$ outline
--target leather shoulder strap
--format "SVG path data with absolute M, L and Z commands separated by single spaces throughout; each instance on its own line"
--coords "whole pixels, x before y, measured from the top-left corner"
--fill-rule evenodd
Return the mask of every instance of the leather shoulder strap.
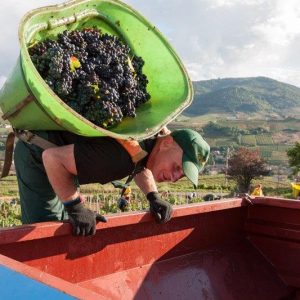
M 133 163 L 137 163 L 138 162 L 148 155 L 148 153 L 144 150 L 141 147 L 138 142 L 139 141 L 134 140 L 130 140 L 116 139 L 117 143 L 118 141 L 128 153 L 130 155 L 133 162 Z
M 14 147 L 14 141 L 16 136 L 21 140 L 26 143 L 33 144 L 43 149 L 51 148 L 54 147 L 58 147 L 55 144 L 27 130 L 15 130 L 14 132 L 10 132 L 7 138 L 5 148 L 5 153 L 4 164 L 2 170 L 0 179 L 8 176 L 10 168 L 12 163 Z M 132 160 L 135 164 L 144 158 L 148 153 L 142 149 L 138 142 L 134 140 L 128 140 L 116 139 L 124 148 L 130 155 Z
M 7 137 L 5 147 L 5 155 L 4 162 L 1 173 L 0 179 L 4 178 L 4 177 L 8 176 L 10 168 L 12 163 L 14 147 L 15 134 L 14 132 L 10 132 Z

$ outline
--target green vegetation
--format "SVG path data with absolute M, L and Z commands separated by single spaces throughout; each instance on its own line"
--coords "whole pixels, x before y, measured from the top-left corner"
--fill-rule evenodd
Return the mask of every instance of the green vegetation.
M 194 82 L 195 97 L 193 103 L 185 112 L 185 114 L 194 115 L 206 114 L 210 112 L 220 112 L 224 113 L 228 112 L 233 113 L 238 112 L 263 114 L 267 116 L 271 113 L 282 115 L 283 111 L 290 115 L 294 115 L 293 108 L 299 108 L 300 104 L 300 88 L 265 77 L 255 77 L 253 78 L 237 78 L 217 79 L 204 81 Z
M 218 117 L 214 114 L 194 117 L 191 117 L 188 126 L 192 128 L 202 134 L 213 150 L 221 151 L 224 157 L 228 148 L 232 149 L 240 147 L 247 147 L 253 150 L 259 150 L 262 156 L 270 165 L 277 165 L 288 166 L 287 151 L 294 146 L 295 142 L 300 139 L 300 120 L 292 118 L 288 118 L 280 120 L 263 120 L 247 119 L 243 118 L 234 120 L 230 119 L 225 119 L 226 116 Z M 187 126 L 184 122 L 177 121 L 172 123 L 169 127 L 173 129 Z
M 256 135 L 256 144 L 260 146 L 263 145 L 273 145 L 273 140 L 271 135 Z
M 5 128 L 1 128 L 0 126 L 0 135 L 5 134 L 7 133 L 7 129 Z M 0 120 L 0 125 L 1 123 L 1 118 Z M 0 110 L 0 112 L 1 112 L 1 111 Z
M 295 87 L 266 78 L 258 77 L 259 78 L 225 79 L 194 82 L 195 94 L 195 99 L 191 106 L 167 126 L 172 130 L 178 128 L 191 128 L 202 134 L 211 147 L 212 153 L 209 163 L 221 164 L 224 169 L 227 155 L 231 155 L 237 148 L 246 147 L 250 150 L 259 150 L 260 154 L 267 162 L 273 171 L 273 177 L 265 177 L 254 180 L 252 184 L 261 183 L 265 195 L 288 198 L 292 198 L 290 184 L 288 180 L 281 182 L 275 180 L 276 175 L 283 169 L 288 170 L 289 162 L 287 151 L 293 148 L 300 139 L 300 122 L 299 118 L 300 112 L 300 89 Z M 111 213 L 118 212 L 117 203 L 120 191 L 114 189 L 112 185 L 91 184 L 82 186 L 81 190 L 87 197 L 90 207 L 103 213 Z M 10 199 L 18 197 L 18 190 L 15 177 L 11 176 L 2 181 L 0 185 L 0 204 L 5 202 L 1 208 L 3 212 L 0 226 L 6 226 L 19 224 L 19 205 L 8 205 Z M 226 180 L 224 174 L 203 175 L 200 180 L 200 185 L 197 191 L 197 197 L 192 200 L 199 203 L 206 194 L 212 193 L 226 197 L 230 197 L 234 195 L 236 188 L 234 181 Z M 186 203 L 186 194 L 193 191 L 191 184 L 184 178 L 177 183 L 159 183 L 159 190 L 164 194 L 169 193 L 168 200 L 174 204 L 181 204 Z M 136 186 L 132 183 L 133 195 L 129 210 L 145 209 L 149 207 L 147 202 Z M 0 127 L 0 160 L 3 155 L 3 145 L 8 129 Z M 0 126 L 4 122 L 0 120 Z M 12 221 L 10 215 L 14 216 Z
M 259 178 L 265 176 L 269 174 L 269 170 L 263 159 L 260 154 L 258 150 L 249 150 L 249 148 L 242 147 L 235 150 L 232 154 L 228 161 L 228 168 L 227 173 L 230 177 L 230 178 L 234 179 L 237 185 L 237 190 L 248 194 L 250 190 L 250 186 L 254 179 Z
M 294 168 L 294 173 L 299 172 L 300 168 L 300 143 L 298 142 L 297 142 L 294 147 L 288 150 L 287 153 L 289 161 L 290 166 Z
M 1 178 L 0 193 L 1 197 L 14 197 L 18 196 L 18 190 L 17 181 L 15 176 L 9 176 L 2 179 Z
M 241 135 L 241 140 L 240 144 L 244 146 L 256 146 L 256 139 L 255 135 L 243 135 L 242 137 Z
M 10 202 L 2 201 L 0 203 L 0 227 L 9 227 L 14 226 L 21 225 L 21 215 L 20 206 L 18 202 L 17 201 L 13 204 L 10 203 Z
M 202 129 L 205 136 L 216 137 L 233 136 L 237 136 L 241 134 L 247 134 L 248 132 L 249 131 L 242 130 L 237 127 L 233 126 L 232 127 L 226 126 L 224 126 L 216 122 L 209 122 L 206 126 L 202 127 L 204 128 Z
M 184 178 L 176 183 L 159 183 L 159 190 L 163 197 L 175 205 L 178 205 L 187 203 L 186 194 L 196 191 L 196 197 L 188 201 L 188 203 L 195 202 L 201 202 L 206 194 L 212 193 L 224 197 L 231 197 L 234 195 L 236 188 L 234 181 L 226 179 L 223 173 L 216 175 L 201 175 L 199 188 L 195 191 L 188 180 Z M 7 197 L 0 198 L 0 227 L 7 227 L 21 224 L 20 217 L 20 206 L 18 198 L 18 190 L 15 176 L 10 176 L 1 181 L 0 189 L 0 195 L 7 195 Z M 104 214 L 120 212 L 116 205 L 120 195 L 120 190 L 114 189 L 111 184 L 102 185 L 98 184 L 90 184 L 81 186 L 81 191 L 86 197 L 88 207 L 94 210 L 99 211 Z M 254 184 L 258 183 L 262 183 L 265 195 L 286 197 L 291 199 L 291 190 L 289 182 L 276 182 L 270 177 L 265 177 L 255 181 Z M 132 185 L 132 197 L 129 209 L 130 211 L 143 210 L 148 209 L 148 204 L 144 196 L 134 183 Z

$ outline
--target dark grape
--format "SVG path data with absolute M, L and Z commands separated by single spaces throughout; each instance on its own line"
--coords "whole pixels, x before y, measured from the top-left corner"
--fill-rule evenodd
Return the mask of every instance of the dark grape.
M 106 128 L 116 125 L 122 121 L 123 117 L 135 117 L 137 107 L 151 99 L 146 89 L 149 80 L 142 71 L 144 63 L 143 59 L 132 54 L 129 47 L 122 42 L 118 37 L 107 34 L 103 34 L 95 28 L 87 28 L 82 30 L 66 31 L 59 33 L 56 40 L 49 39 L 29 45 L 28 51 L 34 64 L 41 75 L 50 88 L 65 102 L 73 109 L 87 119 L 97 125 Z

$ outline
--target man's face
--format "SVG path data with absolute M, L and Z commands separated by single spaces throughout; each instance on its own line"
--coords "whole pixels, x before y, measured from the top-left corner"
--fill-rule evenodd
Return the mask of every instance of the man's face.
M 179 145 L 174 141 L 172 137 L 168 136 L 168 137 L 158 143 L 153 150 L 146 166 L 151 170 L 154 177 L 155 181 L 160 182 L 169 181 L 174 182 L 178 180 L 184 176 L 182 168 L 182 160 L 183 152 Z

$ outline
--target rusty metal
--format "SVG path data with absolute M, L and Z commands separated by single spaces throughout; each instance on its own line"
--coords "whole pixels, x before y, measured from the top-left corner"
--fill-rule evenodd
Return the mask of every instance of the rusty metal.
M 34 101 L 35 99 L 33 95 L 31 94 L 30 93 L 27 97 L 10 110 L 6 112 L 6 113 L 2 115 L 2 119 L 5 120 L 10 119 L 8 118 L 14 117 L 26 106 L 30 103 Z

